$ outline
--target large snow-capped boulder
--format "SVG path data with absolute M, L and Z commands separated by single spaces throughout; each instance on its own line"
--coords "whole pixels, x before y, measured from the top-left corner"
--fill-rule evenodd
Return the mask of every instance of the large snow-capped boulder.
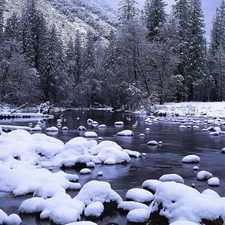
M 98 163 L 102 163 L 110 165 L 120 163 L 128 163 L 130 162 L 130 158 L 128 154 L 116 143 L 112 141 L 103 141 L 98 144 L 99 145 L 93 146 L 90 150 L 90 154 L 93 155 L 93 162 Z
M 104 203 L 115 202 L 118 204 L 123 201 L 122 200 L 122 199 L 119 194 L 118 194 L 112 189 L 110 184 L 108 182 L 102 181 L 101 181 L 94 180 L 90 181 L 83 186 L 77 195 L 77 196 L 74 197 L 74 199 L 81 201 L 86 205 L 88 205 L 94 202 L 100 202 Z
M 178 221 L 189 221 L 193 223 L 199 224 L 199 221 L 207 221 L 212 223 L 203 223 L 206 224 L 222 224 L 222 219 L 224 216 L 224 204 L 222 198 L 219 198 L 212 195 L 202 194 L 195 189 L 187 186 L 183 184 L 174 182 L 164 182 L 159 185 L 154 196 L 154 200 L 150 207 L 151 211 L 149 219 L 149 224 L 153 225 L 157 225 L 161 218 L 164 217 L 164 221 L 167 220 L 169 225 L 177 222 L 179 225 Z

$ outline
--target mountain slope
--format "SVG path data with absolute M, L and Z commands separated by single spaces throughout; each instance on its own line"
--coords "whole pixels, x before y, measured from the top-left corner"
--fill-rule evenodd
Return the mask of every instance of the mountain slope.
M 90 30 L 103 40 L 106 40 L 109 35 L 110 31 L 116 27 L 117 21 L 116 11 L 104 0 L 38 0 L 36 3 L 37 7 L 43 14 L 46 20 L 49 25 L 55 24 L 59 34 L 64 42 L 67 42 L 70 38 L 75 36 L 76 30 L 79 29 L 82 34 L 84 34 L 89 30 Z M 26 0 L 6 0 L 6 6 L 5 19 L 11 16 L 13 12 L 17 12 L 20 15 L 25 5 Z

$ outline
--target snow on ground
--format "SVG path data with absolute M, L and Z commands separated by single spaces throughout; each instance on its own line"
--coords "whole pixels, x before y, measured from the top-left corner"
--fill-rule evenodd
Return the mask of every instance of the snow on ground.
M 186 116 L 200 116 L 215 117 L 219 117 L 224 118 L 225 116 L 225 102 L 184 102 L 180 103 L 166 103 L 163 105 L 156 105 L 155 108 L 156 113 L 166 113 L 169 117 L 169 115 Z

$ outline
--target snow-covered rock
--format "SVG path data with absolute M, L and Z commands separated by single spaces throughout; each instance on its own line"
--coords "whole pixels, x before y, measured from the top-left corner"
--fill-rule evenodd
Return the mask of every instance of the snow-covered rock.
M 98 136 L 96 132 L 92 131 L 87 131 L 84 133 L 84 137 L 93 138 L 97 138 Z
M 209 172 L 204 170 L 202 170 L 198 172 L 197 175 L 198 180 L 207 180 L 213 176 L 212 173 Z
M 219 178 L 215 177 L 212 177 L 207 180 L 209 181 L 207 181 L 209 186 L 219 186 L 220 185 L 220 181 Z
M 200 157 L 196 155 L 188 155 L 184 157 L 183 156 L 182 162 L 185 163 L 199 163 L 200 161 Z
M 183 185 L 184 181 L 183 179 L 180 175 L 176 174 L 165 174 L 163 175 L 158 179 L 163 182 L 172 181 L 179 183 L 182 183 Z
M 91 180 L 93 181 L 90 181 L 83 186 L 77 195 L 73 198 L 82 202 L 86 205 L 90 205 L 89 204 L 94 202 L 99 201 L 103 203 L 108 202 L 116 202 L 118 205 L 122 200 L 122 199 L 115 191 L 111 189 L 111 185 L 107 182 L 101 181 Z
M 178 221 L 189 221 L 195 224 L 196 222 L 198 225 L 200 220 L 201 222 L 203 218 L 207 220 L 212 221 L 219 219 L 224 213 L 224 204 L 222 200 L 217 197 L 210 195 L 202 194 L 195 189 L 187 186 L 183 184 L 174 182 L 164 182 L 159 185 L 154 196 L 154 201 L 151 207 L 151 214 L 150 218 L 154 219 L 158 218 L 162 216 L 166 217 L 170 222 L 170 224 L 177 222 L 179 225 Z
M 85 209 L 84 213 L 86 217 L 95 217 L 97 218 L 101 216 L 104 210 L 104 206 L 102 202 L 98 201 L 94 202 L 93 202 L 88 205 Z
M 135 209 L 133 210 L 132 210 L 128 213 L 126 219 L 127 217 L 128 222 L 135 223 L 146 223 L 149 217 L 149 210 L 145 209 Z
M 151 140 L 146 144 L 152 146 L 157 146 L 158 144 L 158 142 L 154 140 Z
M 117 136 L 133 136 L 134 135 L 133 131 L 129 130 L 124 130 L 119 132 L 118 131 Z
M 116 143 L 112 141 L 103 141 L 98 144 L 99 145 L 93 146 L 90 150 L 90 154 L 94 155 L 93 156 L 92 160 L 96 163 L 102 163 L 110 165 L 118 163 L 128 163 L 130 162 L 130 158 L 128 154 Z
M 54 126 L 46 128 L 46 132 L 58 132 L 59 130 L 57 127 Z
M 122 121 L 117 121 L 113 124 L 115 125 L 113 126 L 120 127 L 124 126 L 124 122 Z
M 138 188 L 131 188 L 133 189 L 129 189 L 126 194 L 126 199 L 138 202 L 143 203 L 151 202 L 154 198 L 153 194 L 149 191 L 144 189 Z
M 157 188 L 157 187 L 163 182 L 155 179 L 147 179 L 149 180 L 145 180 L 142 184 L 142 188 L 146 189 L 152 192 L 152 193 L 156 193 L 155 192 Z
M 130 211 L 134 209 L 144 209 L 148 210 L 149 208 L 146 204 L 134 201 L 123 201 L 118 205 L 118 209 L 125 211 Z

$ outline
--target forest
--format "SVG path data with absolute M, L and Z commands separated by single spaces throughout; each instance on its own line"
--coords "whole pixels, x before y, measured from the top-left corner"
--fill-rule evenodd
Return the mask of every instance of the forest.
M 121 0 L 118 6 L 118 23 L 116 27 L 104 41 L 93 32 L 88 30 L 84 38 L 78 30 L 66 45 L 60 38 L 60 34 L 54 25 L 49 27 L 43 15 L 37 8 L 34 0 L 28 1 L 20 17 L 15 13 L 5 21 L 4 16 L 5 0 L 0 0 L 0 102 L 17 105 L 27 102 L 31 105 L 49 101 L 54 105 L 66 107 L 82 107 L 109 106 L 115 109 L 126 109 L 133 110 L 143 106 L 148 111 L 152 104 L 162 104 L 166 102 L 201 101 L 224 101 L 225 95 L 225 2 L 222 0 L 214 15 L 211 32 L 210 41 L 206 40 L 205 33 L 204 17 L 201 5 L 201 0 L 177 0 L 173 6 L 170 15 L 165 12 L 166 3 L 162 0 L 146 0 L 143 9 L 139 10 L 138 3 L 134 0 Z

